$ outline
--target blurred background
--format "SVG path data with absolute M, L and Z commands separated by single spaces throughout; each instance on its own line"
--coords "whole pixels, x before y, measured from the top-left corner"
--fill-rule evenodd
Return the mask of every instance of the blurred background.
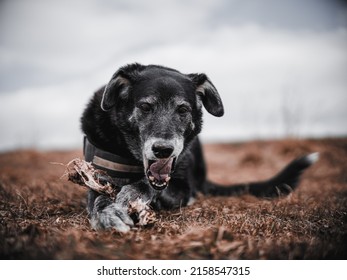
M 82 137 L 79 120 L 82 112 L 93 92 L 106 83 L 119 67 L 128 63 L 159 64 L 174 68 L 184 73 L 204 72 L 208 75 L 218 90 L 224 102 L 226 114 L 223 118 L 215 118 L 205 113 L 205 125 L 202 135 L 203 142 L 241 141 L 255 139 L 274 139 L 288 137 L 330 137 L 347 136 L 347 6 L 345 1 L 321 0 L 199 0 L 140 1 L 130 0 L 4 0 L 0 4 L 0 151 L 22 148 L 53 149 L 82 148 Z

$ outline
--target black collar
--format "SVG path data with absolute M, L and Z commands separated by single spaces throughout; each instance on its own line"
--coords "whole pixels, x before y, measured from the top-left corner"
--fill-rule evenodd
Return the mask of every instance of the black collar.
M 83 151 L 86 162 L 91 162 L 97 168 L 106 171 L 108 175 L 114 178 L 133 178 L 142 177 L 144 174 L 144 169 L 143 165 L 140 165 L 139 162 L 128 158 L 124 158 L 120 156 L 103 150 L 97 147 L 90 142 L 85 135 L 84 140 L 84 144 Z

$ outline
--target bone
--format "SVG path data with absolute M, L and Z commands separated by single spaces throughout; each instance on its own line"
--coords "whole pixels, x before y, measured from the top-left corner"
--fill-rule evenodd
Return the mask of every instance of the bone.
M 115 199 L 118 192 L 119 188 L 111 183 L 112 182 L 112 178 L 108 176 L 105 172 L 94 168 L 91 163 L 85 161 L 77 158 L 69 162 L 66 166 L 66 171 L 64 175 L 67 175 L 68 180 L 79 185 L 84 186 L 97 192 L 112 197 L 110 198 Z M 99 181 L 101 177 L 103 182 Z
M 70 161 L 66 166 L 66 170 L 63 176 L 67 176 L 68 180 L 74 183 L 85 187 L 93 190 L 99 193 L 110 197 L 114 202 L 121 187 L 112 184 L 113 181 L 111 177 L 107 175 L 107 173 L 101 170 L 95 169 L 92 164 L 83 160 L 77 158 Z M 148 225 L 152 225 L 157 221 L 156 214 L 150 206 L 149 207 L 149 202 L 145 202 L 138 198 L 134 201 L 130 201 L 128 207 L 128 211 L 129 215 L 135 214 L 138 219 L 137 225 L 143 226 Z M 102 181 L 99 179 L 102 178 Z

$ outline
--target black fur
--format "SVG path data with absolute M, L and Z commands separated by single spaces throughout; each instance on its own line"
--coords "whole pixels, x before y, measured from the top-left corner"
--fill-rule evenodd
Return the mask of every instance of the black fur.
M 206 170 L 202 150 L 197 136 L 202 129 L 202 106 L 211 114 L 219 117 L 223 115 L 224 111 L 221 99 L 215 87 L 205 74 L 183 74 L 173 69 L 155 65 L 146 66 L 138 64 L 130 64 L 119 69 L 112 77 L 109 83 L 96 92 L 82 115 L 82 130 L 90 141 L 96 146 L 104 150 L 136 161 L 144 166 L 143 178 L 138 180 L 114 178 L 115 182 L 123 186 L 115 202 L 90 190 L 88 198 L 88 210 L 91 216 L 91 223 L 94 228 L 115 228 L 120 231 L 128 231 L 133 224 L 127 213 L 128 202 L 139 197 L 145 201 L 149 201 L 154 209 L 171 209 L 186 205 L 198 192 L 215 195 L 234 195 L 248 193 L 261 197 L 272 197 L 292 191 L 297 185 L 299 176 L 304 169 L 311 165 L 316 156 L 307 156 L 294 161 L 278 175 L 267 181 L 226 187 L 217 185 L 206 180 Z M 163 174 L 150 164 L 161 159 L 158 155 L 165 155 L 169 152 L 174 148 L 169 158 L 174 158 L 175 164 L 161 163 L 164 167 L 169 168 L 171 174 Z M 153 153 L 154 145 L 165 148 L 165 153 Z M 163 179 L 169 180 L 168 185 Z

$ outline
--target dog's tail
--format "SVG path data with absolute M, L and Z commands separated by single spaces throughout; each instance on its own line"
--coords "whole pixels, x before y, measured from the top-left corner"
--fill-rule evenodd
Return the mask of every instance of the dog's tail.
M 290 163 L 280 172 L 269 180 L 259 182 L 255 182 L 246 184 L 240 184 L 228 186 L 224 186 L 208 181 L 206 181 L 204 190 L 206 194 L 225 196 L 231 196 L 236 195 L 249 194 L 253 195 L 257 197 L 276 197 L 282 195 L 286 195 L 293 191 L 297 186 L 299 182 L 300 176 L 306 168 L 310 167 L 314 163 L 319 159 L 319 153 L 314 153 L 298 158 L 294 160 Z

